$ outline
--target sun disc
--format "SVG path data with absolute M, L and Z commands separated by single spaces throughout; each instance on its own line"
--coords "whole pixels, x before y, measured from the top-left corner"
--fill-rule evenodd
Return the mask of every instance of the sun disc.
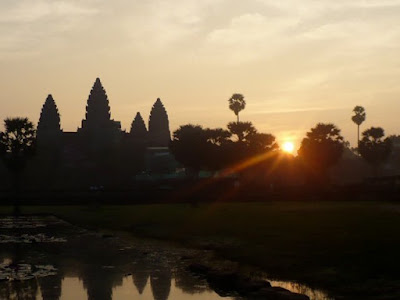
M 293 142 L 288 141 L 286 142 L 282 145 L 282 147 L 283 151 L 289 153 L 293 153 L 294 149 L 294 145 Z

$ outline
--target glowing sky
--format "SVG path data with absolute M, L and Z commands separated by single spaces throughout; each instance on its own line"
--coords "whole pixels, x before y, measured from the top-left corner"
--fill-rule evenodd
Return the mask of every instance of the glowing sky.
M 122 121 L 122 127 L 128 129 L 137 111 L 141 112 L 147 122 L 149 111 L 157 97 L 161 97 L 168 111 L 172 131 L 182 124 L 195 123 L 210 127 L 222 127 L 236 118 L 228 108 L 228 99 L 235 91 L 244 94 L 248 105 L 241 115 L 241 120 L 252 121 L 260 131 L 272 133 L 281 141 L 294 140 L 298 144 L 306 131 L 318 122 L 333 122 L 340 127 L 345 138 L 354 144 L 356 136 L 356 127 L 350 120 L 352 108 L 356 105 L 365 106 L 368 118 L 363 127 L 382 126 L 388 134 L 400 133 L 398 126 L 400 87 L 400 0 L 164 0 L 67 0 L 0 0 L 0 119 L 10 116 L 27 116 L 36 122 L 42 105 L 48 93 L 52 93 L 62 116 L 62 128 L 67 131 L 76 130 L 84 116 L 87 97 L 96 77 L 100 77 L 109 96 L 112 118 Z

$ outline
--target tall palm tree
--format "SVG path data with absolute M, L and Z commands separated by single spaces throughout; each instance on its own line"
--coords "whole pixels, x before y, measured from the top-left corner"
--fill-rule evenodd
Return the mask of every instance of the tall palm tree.
M 354 114 L 352 117 L 352 121 L 356 124 L 357 124 L 357 149 L 359 149 L 360 143 L 360 125 L 365 121 L 366 117 L 366 113 L 364 107 L 360 106 L 356 106 L 353 110 Z
M 228 100 L 229 102 L 229 108 L 234 112 L 237 117 L 237 121 L 239 124 L 239 112 L 243 110 L 244 109 L 246 105 L 246 101 L 244 100 L 244 96 L 241 94 L 236 93 L 231 96 L 232 97 Z

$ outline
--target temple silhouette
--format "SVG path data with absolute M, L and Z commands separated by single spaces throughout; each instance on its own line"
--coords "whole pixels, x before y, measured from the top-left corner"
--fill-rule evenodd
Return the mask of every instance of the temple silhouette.
M 122 130 L 120 122 L 112 119 L 109 100 L 106 92 L 99 78 L 97 78 L 91 90 L 87 101 L 85 117 L 76 132 L 69 132 L 63 131 L 60 124 L 61 118 L 55 100 L 49 94 L 42 108 L 37 128 L 37 154 L 28 168 L 29 181 L 36 187 L 41 188 L 52 187 L 95 186 L 129 184 L 135 176 L 146 174 L 152 176 L 174 172 L 177 165 L 173 157 L 169 152 L 168 147 L 171 138 L 167 111 L 159 98 L 153 104 L 150 114 L 147 128 L 144 120 L 138 111 L 134 118 L 129 132 Z

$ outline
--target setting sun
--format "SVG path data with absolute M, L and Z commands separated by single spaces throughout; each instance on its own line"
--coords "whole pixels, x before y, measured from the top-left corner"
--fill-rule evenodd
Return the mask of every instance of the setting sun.
M 282 150 L 285 152 L 289 153 L 293 153 L 294 149 L 294 145 L 293 142 L 288 141 L 286 142 L 282 145 Z

